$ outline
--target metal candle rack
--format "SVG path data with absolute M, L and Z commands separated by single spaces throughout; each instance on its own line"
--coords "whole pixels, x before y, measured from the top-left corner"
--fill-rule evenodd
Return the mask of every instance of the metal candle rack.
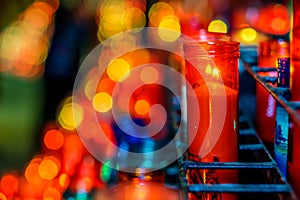
M 278 165 L 271 154 L 258 136 L 254 126 L 253 120 L 249 114 L 250 110 L 244 107 L 240 97 L 239 137 L 239 162 L 219 162 L 205 163 L 188 161 L 186 154 L 178 159 L 179 165 L 180 184 L 183 192 L 184 199 L 188 199 L 188 194 L 201 192 L 206 193 L 236 193 L 240 199 L 244 200 L 257 198 L 258 199 L 268 199 L 273 200 L 280 199 L 295 200 L 297 199 L 290 185 L 285 178 L 285 173 L 281 166 L 285 165 L 286 168 L 287 163 L 282 163 Z M 297 109 L 300 109 L 300 102 L 289 102 L 284 96 L 289 89 L 277 87 L 277 88 L 271 86 L 270 82 L 277 82 L 276 78 L 258 76 L 258 72 L 263 71 L 276 70 L 276 68 L 261 69 L 256 66 L 256 47 L 241 47 L 240 71 L 245 72 L 252 80 L 254 84 L 258 82 L 272 95 L 277 102 L 277 107 L 281 106 L 286 114 L 290 116 L 297 125 L 300 125 L 300 116 L 297 112 Z M 239 177 L 239 182 L 234 184 L 229 183 L 215 184 L 189 184 L 187 180 L 187 170 L 199 170 L 202 169 L 225 170 L 233 169 L 238 171 Z M 288 126 L 289 121 L 280 116 L 276 116 L 276 120 Z M 240 91 L 240 96 L 244 95 L 243 91 Z M 250 95 L 255 96 L 255 91 Z M 247 101 L 250 98 L 246 97 Z

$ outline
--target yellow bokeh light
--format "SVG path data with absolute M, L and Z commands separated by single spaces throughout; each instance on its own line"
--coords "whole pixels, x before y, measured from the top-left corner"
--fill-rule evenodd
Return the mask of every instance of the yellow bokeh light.
M 141 72 L 140 76 L 141 80 L 145 83 L 156 83 L 158 80 L 159 75 L 157 70 L 153 67 L 149 66 L 145 67 L 144 67 Z
M 163 2 L 159 2 L 154 4 L 153 4 L 149 10 L 148 15 L 150 22 L 153 26 L 159 26 L 160 22 L 161 24 L 162 19 L 168 16 L 174 16 L 174 9 L 167 3 Z
M 70 182 L 70 178 L 68 174 L 64 173 L 60 175 L 59 180 L 59 185 L 63 188 L 67 188 L 68 187 Z
M 220 76 L 220 72 L 218 68 L 213 68 L 212 72 L 212 76 L 216 78 L 219 78 Z
M 209 64 L 208 64 L 205 69 L 205 73 L 208 74 L 212 74 L 212 72 L 213 70 L 211 65 Z
M 227 26 L 225 22 L 221 20 L 215 20 L 211 21 L 208 27 L 208 31 L 211 32 L 226 33 L 227 33 Z
M 146 17 L 144 12 L 139 8 L 134 6 L 131 1 L 113 0 L 108 0 L 110 1 L 104 0 L 106 1 L 101 2 L 100 6 L 97 11 L 96 17 L 96 21 L 99 26 L 97 36 L 100 42 L 109 37 L 127 30 L 131 30 L 137 32 L 141 30 L 146 24 Z
M 56 157 L 52 156 L 48 156 L 43 159 L 38 168 L 38 172 L 41 178 L 45 179 L 46 180 L 52 180 L 58 175 L 60 168 L 60 162 Z
M 103 42 L 106 38 L 103 34 L 101 29 L 99 25 L 99 27 L 97 33 L 97 37 L 98 41 Z
M 99 26 L 99 30 L 103 37 L 104 36 L 106 38 L 110 37 L 116 34 L 124 31 L 125 29 L 124 30 L 122 15 L 118 14 L 110 14 L 112 15 L 108 15 L 103 18 L 102 19 Z
M 160 22 L 158 29 L 158 34 L 161 40 L 168 42 L 172 42 L 176 40 L 180 37 L 181 33 L 180 24 L 178 19 L 173 17 L 168 17 Z
M 117 82 L 119 81 L 120 82 L 124 81 L 129 76 L 130 72 L 130 68 L 131 68 L 129 63 L 123 59 L 119 58 L 112 61 L 111 62 L 107 68 L 107 73 L 110 79 Z
M 103 113 L 107 112 L 112 108 L 113 102 L 112 98 L 108 93 L 104 92 L 100 92 L 95 95 L 93 99 L 93 106 L 96 111 Z
M 73 103 L 69 102 L 64 104 L 59 114 L 58 119 L 59 122 L 62 127 L 68 130 L 73 130 L 77 128 L 81 123 L 83 119 L 83 115 L 84 115 L 83 111 L 80 105 Z
M 149 113 L 150 106 L 149 102 L 143 99 L 141 100 L 139 100 L 135 103 L 134 108 L 135 112 L 140 115 L 147 115 L 145 114 Z
M 114 14 L 118 14 L 123 13 L 127 6 L 125 2 L 121 0 L 107 0 L 103 2 L 102 1 L 99 12 L 101 16 L 99 17 L 102 17 L 106 15 Z
M 24 23 L 15 23 L 11 25 L 11 26 L 4 30 L 4 31 L 0 36 L 1 37 L 0 44 L 0 54 L 1 58 L 7 59 L 10 60 L 14 59 L 16 54 L 24 43 L 25 42 L 29 39 L 28 35 L 22 28 L 24 25 Z
M 125 14 L 124 19 L 124 23 L 126 30 L 134 29 L 139 28 L 141 28 L 145 26 L 146 24 L 146 16 L 144 12 L 138 8 L 134 7 L 132 7 L 126 10 L 128 11 Z
M 242 29 L 240 33 L 241 35 L 242 40 L 245 42 L 251 42 L 257 39 L 257 32 L 252 28 L 246 28 Z
M 42 74 L 44 70 L 44 62 L 48 54 L 49 40 L 53 33 L 49 28 L 53 20 L 53 15 L 55 11 L 55 0 L 51 2 L 35 2 L 27 8 L 24 12 L 20 14 L 17 20 L 12 23 L 9 27 L 4 30 L 0 40 L 0 57 L 4 62 L 1 67 L 3 71 L 8 71 L 15 75 L 30 78 Z
M 146 18 L 144 12 L 137 8 L 133 7 L 131 3 L 127 1 L 113 0 L 111 1 L 106 1 L 102 2 L 99 10 L 97 15 L 99 23 L 98 38 L 101 41 L 118 33 L 131 29 L 140 28 L 145 26 L 146 22 Z

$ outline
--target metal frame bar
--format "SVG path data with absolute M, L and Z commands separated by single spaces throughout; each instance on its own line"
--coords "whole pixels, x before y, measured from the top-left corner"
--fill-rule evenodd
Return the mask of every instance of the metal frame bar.
M 276 88 L 270 85 L 266 80 L 271 79 L 273 78 L 269 77 L 263 77 L 259 75 L 258 76 L 258 72 L 264 72 L 263 68 L 259 68 L 255 66 L 250 67 L 249 63 L 243 62 L 243 66 L 246 71 L 260 84 L 268 91 L 277 102 L 281 104 L 281 105 L 290 115 L 296 124 L 300 126 L 300 115 L 297 111 L 297 109 L 300 109 L 300 101 L 296 101 L 292 102 L 285 99 L 282 94 L 286 92 L 287 92 L 288 89 L 284 88 Z
M 275 193 L 273 192 L 283 193 L 290 192 L 291 189 L 289 185 L 285 184 L 220 184 L 216 185 L 200 184 L 189 185 L 189 192 L 216 192 L 237 193 Z

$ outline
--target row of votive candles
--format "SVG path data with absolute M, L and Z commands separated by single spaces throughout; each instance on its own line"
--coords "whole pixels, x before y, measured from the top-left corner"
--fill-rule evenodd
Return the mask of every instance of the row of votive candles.
M 258 133 L 260 137 L 267 146 L 272 151 L 274 143 L 275 138 L 276 114 L 276 100 L 257 82 L 256 91 L 256 125 Z M 296 174 L 300 169 L 300 162 L 299 158 L 300 154 L 300 127 L 295 123 L 291 120 L 289 127 L 289 151 L 287 171 L 287 177 L 297 195 L 300 196 L 300 177 Z M 258 48 L 258 67 L 263 68 L 275 68 L 278 57 L 279 58 L 290 57 L 290 42 L 285 40 L 279 39 L 272 39 L 274 40 L 263 41 L 259 43 Z M 297 91 L 298 85 L 297 77 L 299 76 L 300 62 L 293 59 L 291 61 L 291 75 L 290 79 L 291 101 L 295 101 L 299 100 L 299 92 Z M 260 72 L 259 75 L 273 77 L 277 77 L 277 71 L 271 71 L 267 72 Z M 276 84 L 269 83 L 273 85 L 272 86 L 276 87 Z

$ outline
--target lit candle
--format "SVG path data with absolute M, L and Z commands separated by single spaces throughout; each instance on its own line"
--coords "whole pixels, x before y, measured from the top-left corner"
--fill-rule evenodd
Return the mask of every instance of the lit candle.
M 200 113 L 200 120 L 197 133 L 189 148 L 189 154 L 195 156 L 190 156 L 190 160 L 205 162 L 233 162 L 238 160 L 237 151 L 238 153 L 237 128 L 237 101 L 238 91 L 217 83 L 207 83 L 207 86 L 203 85 L 194 89 L 197 96 Z M 209 169 L 207 170 L 200 170 L 200 172 L 190 171 L 189 175 L 191 180 L 189 182 L 193 184 L 196 176 L 202 180 L 204 184 L 233 183 L 238 181 L 236 170 L 215 170 Z M 205 137 L 209 134 L 213 134 L 211 129 L 209 127 L 212 122 L 213 115 L 223 115 L 219 113 L 221 104 L 218 103 L 226 99 L 226 111 L 223 128 L 217 141 L 210 151 L 206 156 L 202 157 L 199 155 L 201 147 L 213 145 L 215 137 L 205 141 Z M 222 195 L 222 199 L 235 199 L 238 197 L 233 194 L 224 194 Z M 221 195 L 221 194 L 211 193 L 209 194 L 205 194 L 206 196 Z M 204 195 L 202 194 L 195 194 L 195 198 L 198 195 Z M 188 112 L 192 112 L 192 108 L 190 108 Z M 208 89 L 208 88 L 210 88 L 210 93 Z
M 197 162 L 234 162 L 238 161 L 238 69 L 239 43 L 227 41 L 215 41 L 205 42 L 205 41 L 198 44 L 192 43 L 184 46 L 185 56 L 189 62 L 186 62 L 186 73 L 187 81 L 192 85 L 198 101 L 199 115 L 199 120 L 198 124 L 188 123 L 189 135 L 189 160 Z M 206 170 L 188 170 L 188 182 L 191 184 L 202 184 L 236 183 L 238 181 L 237 170 L 221 170 L 210 169 Z M 220 199 L 230 200 L 238 198 L 236 194 L 207 193 L 193 193 L 189 194 L 189 200 L 204 199 Z M 187 105 L 188 111 L 188 115 L 194 113 L 195 109 L 192 105 L 192 95 L 188 89 Z M 191 133 L 196 129 L 196 135 Z
M 275 123 L 276 103 L 275 99 L 267 92 L 265 88 L 258 83 L 256 85 L 256 125 L 257 131 L 259 135 L 266 145 L 270 145 L 271 146 L 274 142 Z M 279 57 L 289 57 L 289 43 L 286 41 L 278 39 L 280 40 L 271 40 L 260 42 L 259 47 L 258 54 L 258 67 L 262 68 L 273 67 L 275 68 L 276 64 L 276 59 Z M 277 77 L 277 71 L 271 71 L 269 72 L 260 72 L 259 75 L 262 76 Z M 276 87 L 275 83 L 273 86 Z
M 212 134 L 209 128 L 210 124 L 212 121 L 213 115 L 223 115 L 219 112 L 221 104 L 217 104 L 221 101 L 226 99 L 226 111 L 224 124 L 221 132 L 220 137 L 217 142 L 212 149 L 203 159 L 213 162 L 213 158 L 216 154 L 216 156 L 220 157 L 220 161 L 237 161 L 237 124 L 237 97 L 238 91 L 225 86 L 218 83 L 207 83 L 208 86 L 203 85 L 194 89 L 197 96 L 200 112 L 200 120 L 198 130 L 196 135 L 191 144 L 189 148 L 189 152 L 194 155 L 198 155 L 201 147 L 204 145 L 212 145 L 210 141 L 208 140 L 203 143 L 205 138 L 207 134 Z M 189 112 L 192 112 L 192 108 L 190 108 Z M 209 86 L 210 91 L 208 89 Z

